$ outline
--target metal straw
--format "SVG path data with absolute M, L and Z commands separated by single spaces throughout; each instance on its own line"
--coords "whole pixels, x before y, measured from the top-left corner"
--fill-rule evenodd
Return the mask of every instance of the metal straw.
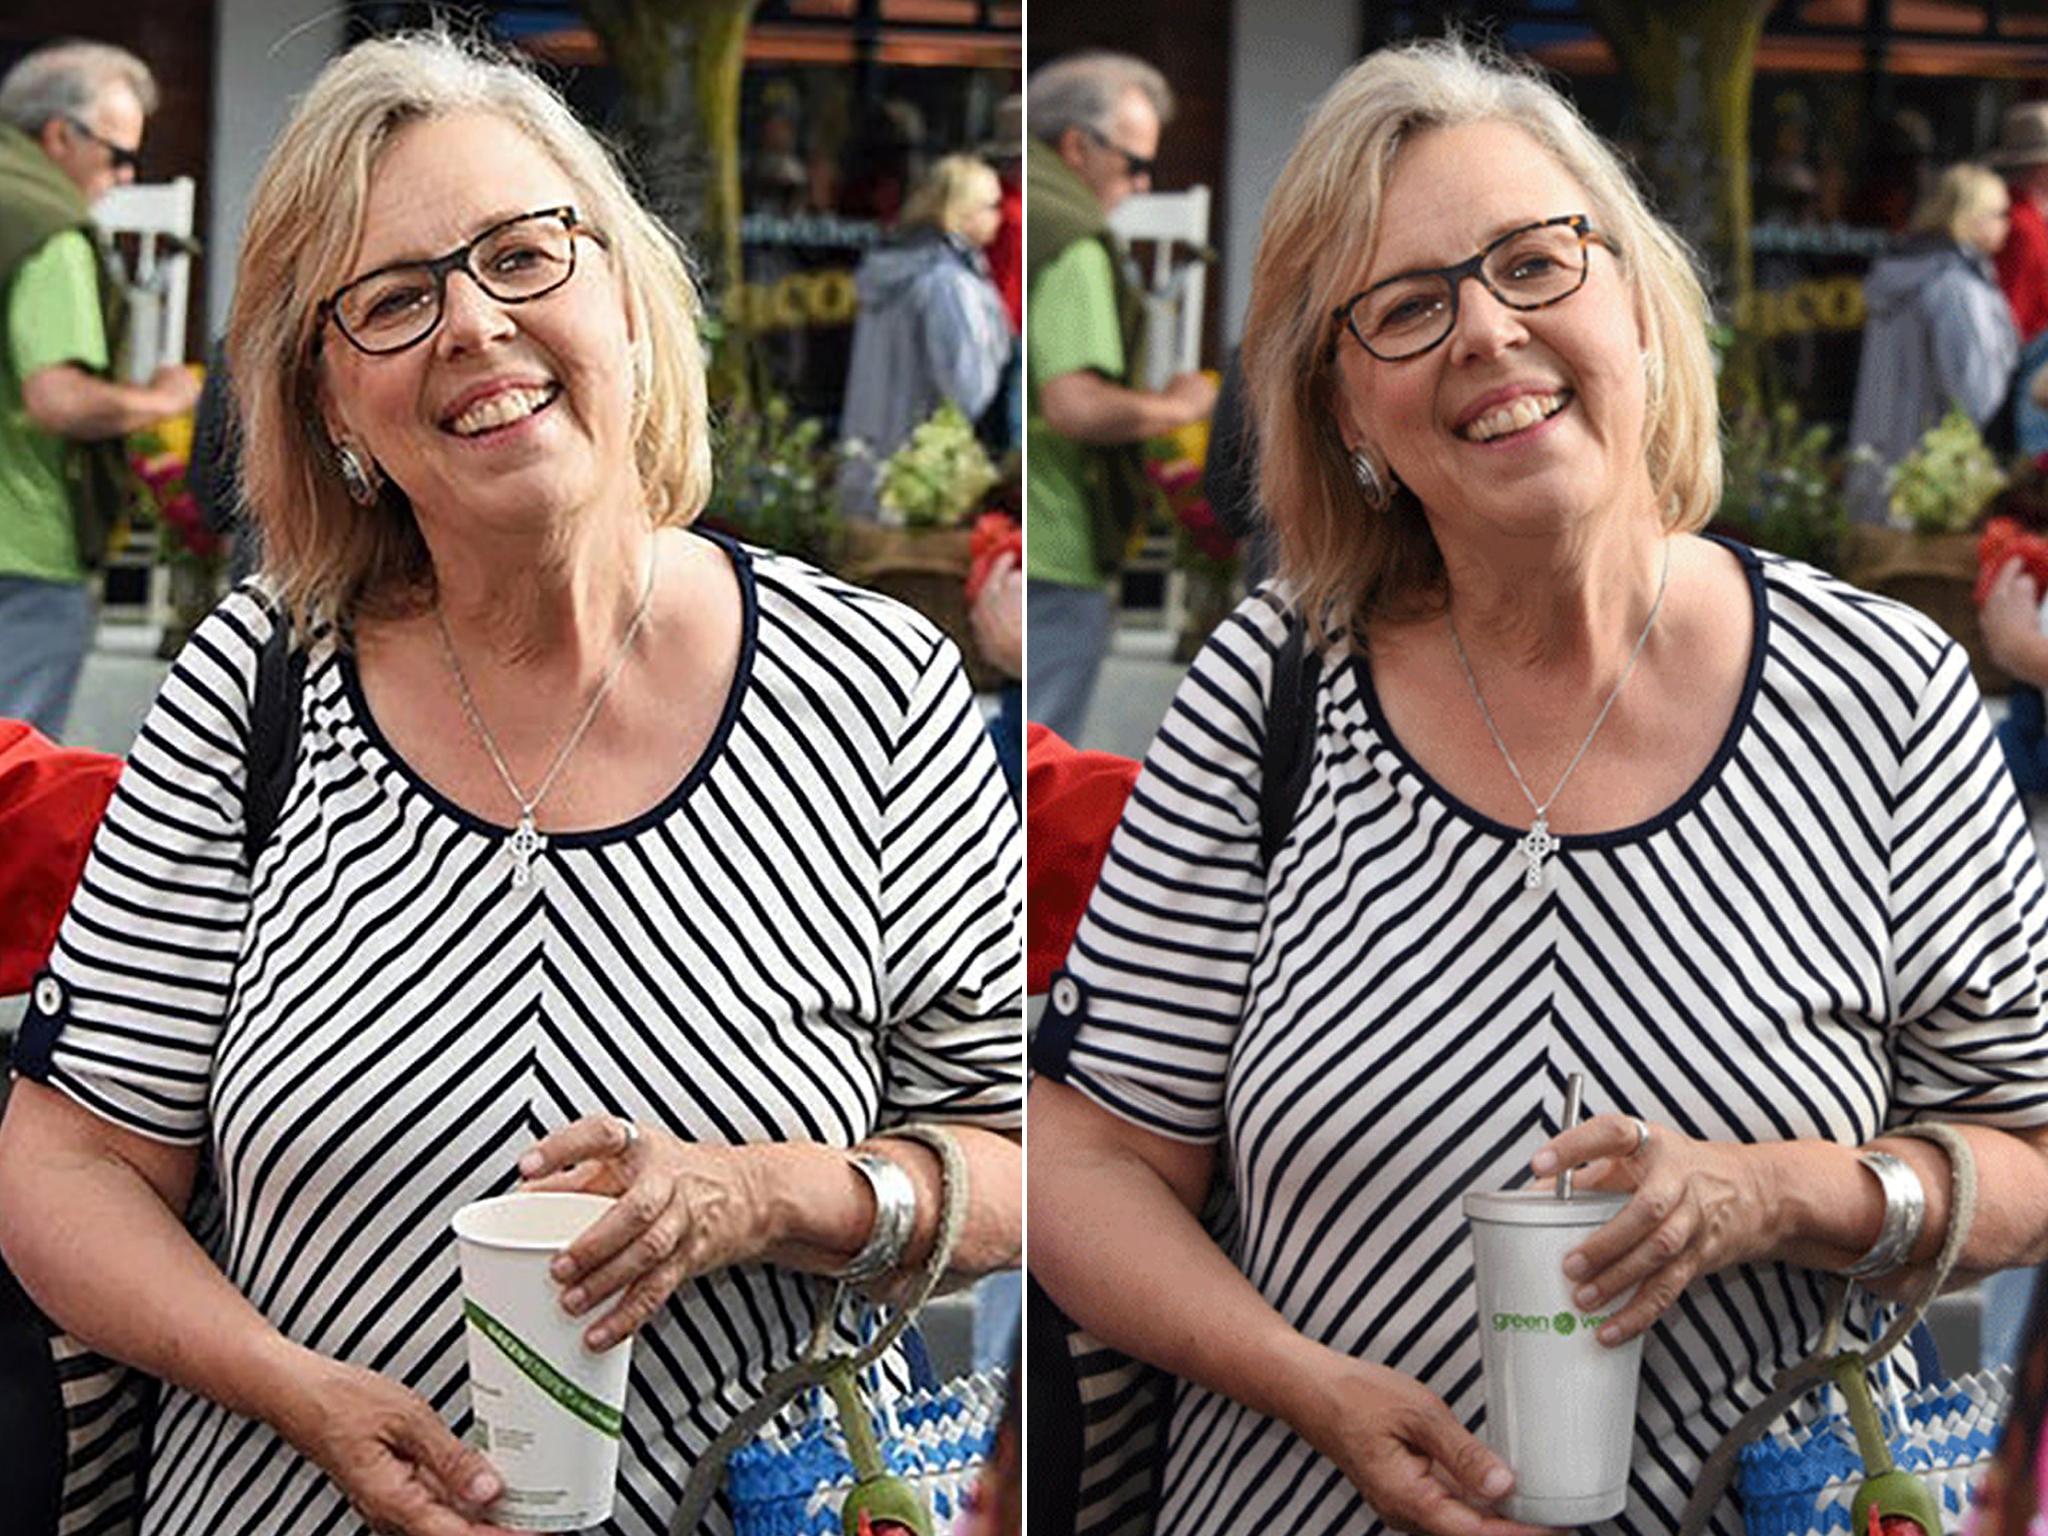
M 1560 1132 L 1571 1130 L 1579 1121 L 1582 1107 L 1583 1079 L 1582 1074 L 1575 1072 L 1568 1074 L 1564 1112 Z M 1556 1197 L 1561 1200 L 1568 1200 L 1572 1197 L 1573 1171 L 1569 1166 L 1561 1171 L 1555 1186 Z

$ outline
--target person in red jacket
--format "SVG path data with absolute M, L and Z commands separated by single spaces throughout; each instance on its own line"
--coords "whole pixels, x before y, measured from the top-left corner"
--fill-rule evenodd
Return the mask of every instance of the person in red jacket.
M 2048 329 L 2048 136 L 2048 101 L 2018 105 L 2005 115 L 1997 148 L 1985 160 L 2008 174 L 2011 194 L 2011 223 L 2008 237 L 1997 258 L 1998 279 L 2012 309 L 2024 347 Z
M 1998 280 L 2013 313 L 2022 346 L 2013 383 L 2012 411 L 2017 450 L 2031 456 L 2048 450 L 2048 412 L 2034 403 L 2027 386 L 2048 363 L 2048 102 L 2032 102 L 2010 109 L 2002 123 L 1999 144 L 1984 160 L 2008 176 L 2011 207 L 2009 233 L 1995 260 Z
M 23 721 L 0 719 L 0 997 L 24 993 L 47 957 L 82 870 L 91 840 L 121 770 L 121 759 L 101 752 L 59 747 Z

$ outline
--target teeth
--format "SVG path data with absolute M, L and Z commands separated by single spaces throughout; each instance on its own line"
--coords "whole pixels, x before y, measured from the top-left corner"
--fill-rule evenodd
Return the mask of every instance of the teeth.
M 450 429 L 459 435 L 469 436 L 506 425 L 534 413 L 553 398 L 553 388 L 514 388 L 491 396 L 471 407 L 450 423 Z
M 1507 405 L 1479 418 L 1465 427 L 1462 433 L 1468 440 L 1482 443 L 1515 431 L 1525 430 L 1558 411 L 1564 402 L 1563 394 L 1521 395 Z

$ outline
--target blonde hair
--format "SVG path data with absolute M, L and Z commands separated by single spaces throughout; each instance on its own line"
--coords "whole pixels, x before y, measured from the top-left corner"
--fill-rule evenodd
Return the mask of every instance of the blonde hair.
M 1967 161 L 1948 167 L 1912 214 L 1908 229 L 1914 233 L 1938 233 L 1962 243 L 1964 227 L 2007 198 L 2004 182 L 1995 172 Z
M 992 167 L 973 155 L 956 154 L 944 157 L 933 166 L 905 202 L 899 218 L 902 228 L 931 227 L 958 235 L 972 215 L 992 196 L 1000 193 L 1000 181 Z
M 1682 241 L 1652 214 L 1617 156 L 1533 69 L 1451 37 L 1376 52 L 1355 66 L 1322 98 L 1270 195 L 1244 330 L 1243 371 L 1258 430 L 1262 498 L 1278 534 L 1279 564 L 1318 643 L 1363 645 L 1363 627 L 1374 619 L 1416 617 L 1441 608 L 1446 598 L 1443 562 L 1417 499 L 1402 487 L 1380 508 L 1366 502 L 1341 427 L 1334 310 L 1351 296 L 1376 249 L 1381 208 L 1401 147 L 1416 130 L 1498 121 L 1521 127 L 1587 189 L 1584 211 L 1613 250 L 1632 299 L 1646 319 L 1648 395 L 1643 452 L 1666 528 L 1679 532 L 1704 526 L 1720 500 L 1721 460 L 1715 379 L 1707 336 L 1710 313 L 1696 261 Z M 1366 445 L 1384 483 L 1389 478 L 1380 444 Z
M 365 41 L 326 66 L 276 143 L 253 192 L 227 336 L 227 355 L 240 408 L 243 501 L 262 533 L 265 566 L 294 622 L 308 627 L 415 608 L 433 592 L 432 563 L 404 492 L 388 483 L 368 508 L 349 501 L 318 408 L 317 305 L 346 280 L 360 242 L 368 190 L 380 156 L 404 126 L 470 110 L 492 114 L 524 133 L 577 187 L 578 213 L 608 244 L 635 336 L 632 436 L 641 489 L 655 526 L 693 521 L 708 496 L 711 478 L 704 365 L 697 330 L 701 304 L 680 242 L 635 199 L 613 158 L 548 85 L 482 43 L 436 32 Z

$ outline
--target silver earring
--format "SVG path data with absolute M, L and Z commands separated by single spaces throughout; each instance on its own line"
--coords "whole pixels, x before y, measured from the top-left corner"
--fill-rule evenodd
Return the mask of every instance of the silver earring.
M 337 468 L 350 499 L 358 505 L 367 506 L 374 504 L 378 498 L 378 488 L 362 459 L 351 445 L 344 443 L 335 448 Z
M 1352 452 L 1351 461 L 1355 476 L 1368 502 L 1376 507 L 1384 505 L 1387 499 L 1387 486 L 1370 458 L 1362 448 Z

